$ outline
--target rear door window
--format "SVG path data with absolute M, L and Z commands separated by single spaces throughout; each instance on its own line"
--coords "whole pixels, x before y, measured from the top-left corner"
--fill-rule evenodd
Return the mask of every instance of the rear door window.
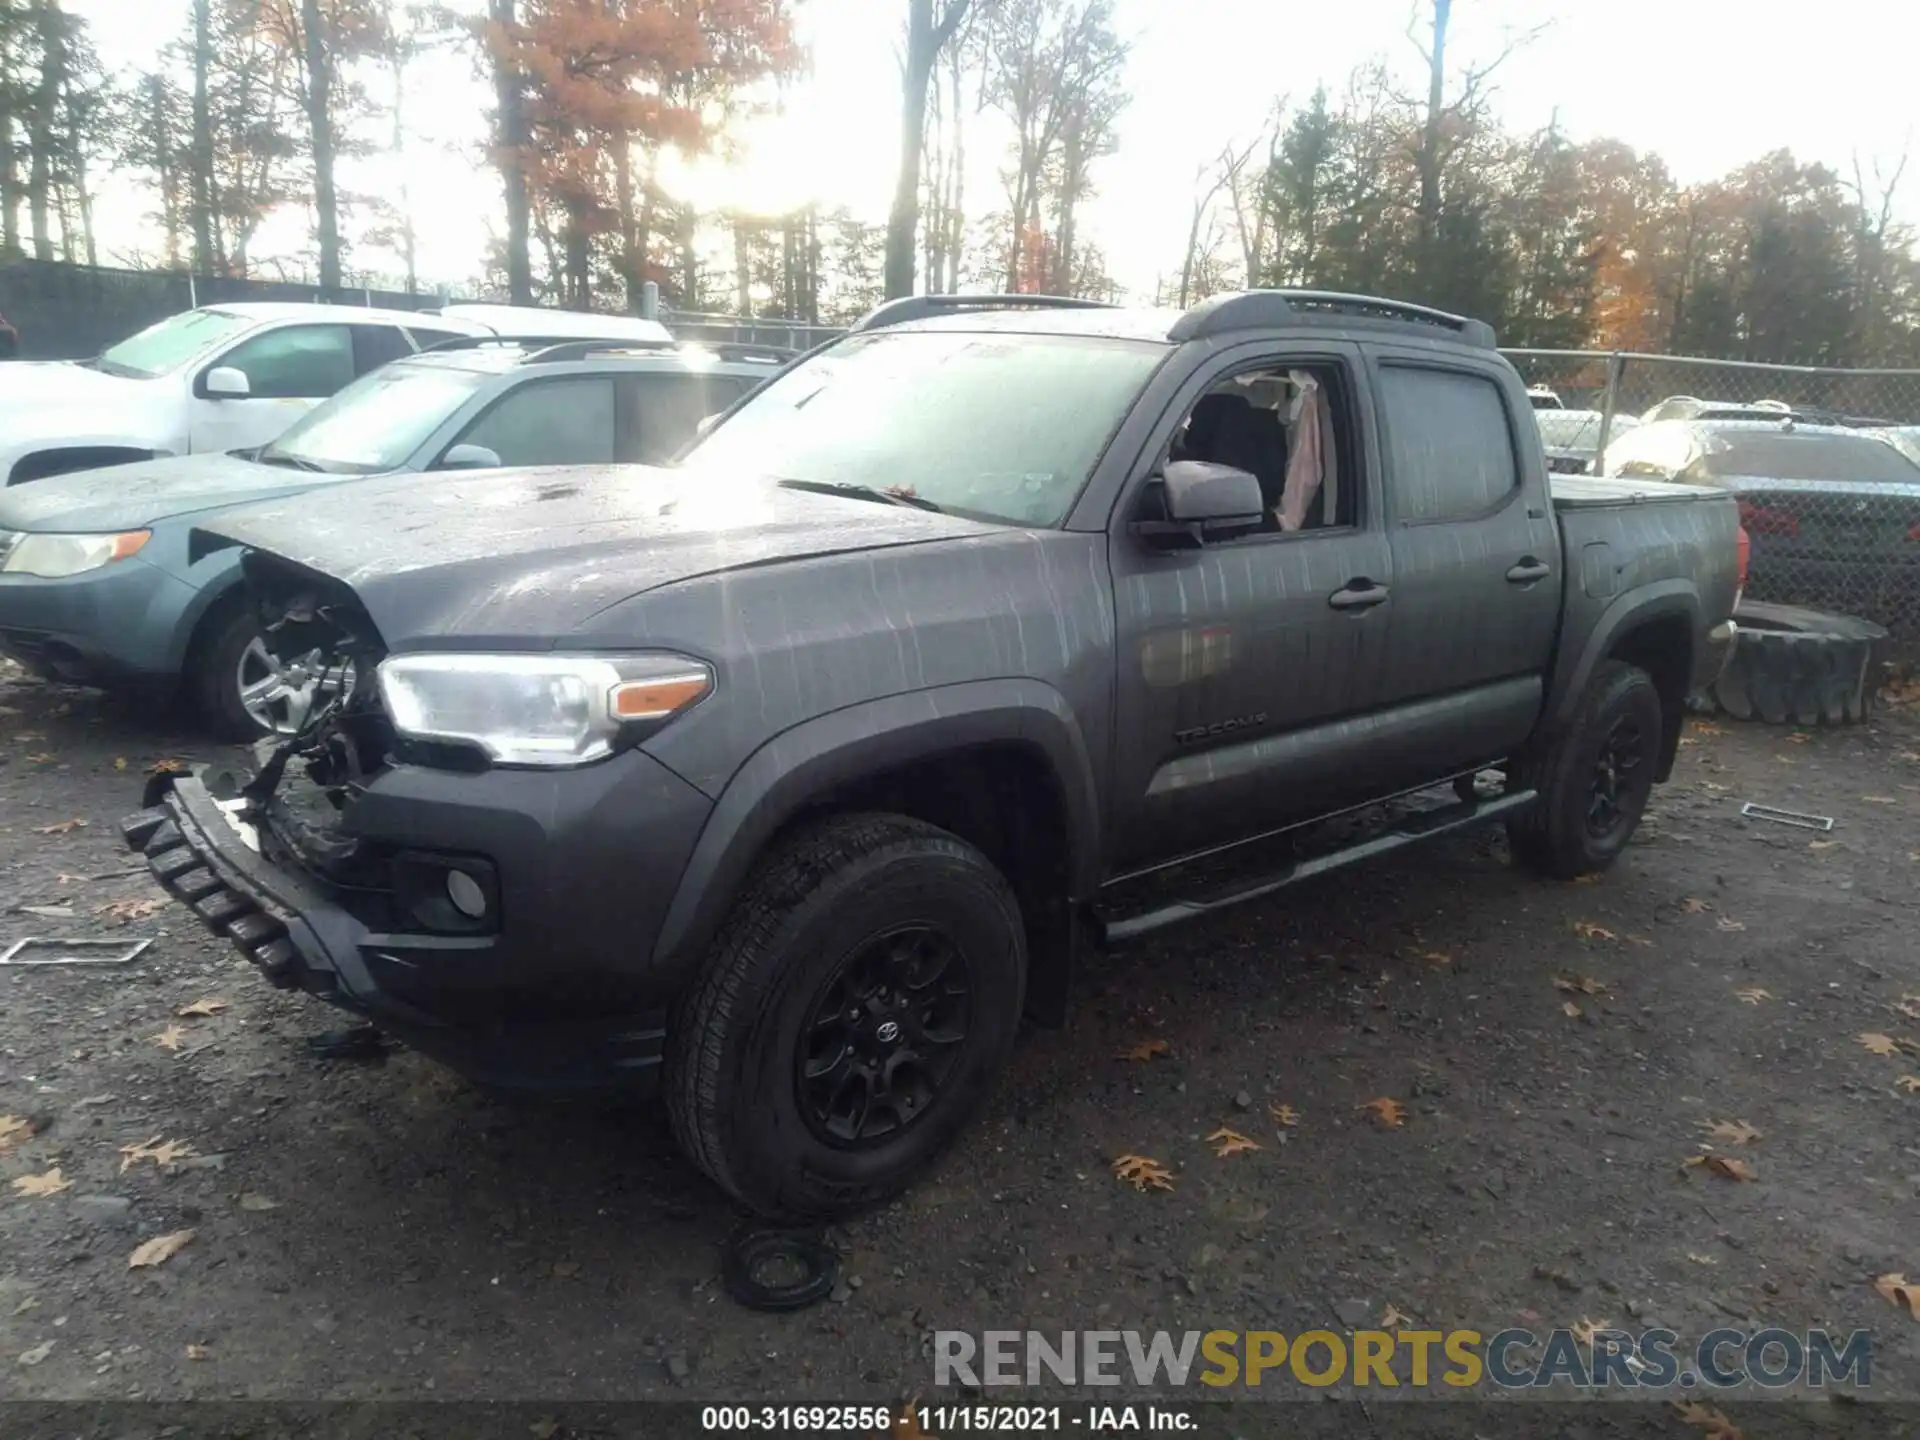
M 685 373 L 628 374 L 620 377 L 621 417 L 618 458 L 626 463 L 661 464 L 673 459 L 694 438 L 700 421 L 729 407 L 753 383 L 736 377 Z
M 1380 368 L 1380 399 L 1389 485 L 1396 520 L 1413 524 L 1467 520 L 1491 510 L 1520 486 L 1520 472 L 1503 389 L 1493 378 L 1472 372 L 1388 363 Z
M 493 403 L 453 443 L 479 445 L 494 452 L 505 466 L 527 466 L 612 463 L 615 451 L 615 400 L 613 379 L 602 376 L 578 376 L 525 383 Z

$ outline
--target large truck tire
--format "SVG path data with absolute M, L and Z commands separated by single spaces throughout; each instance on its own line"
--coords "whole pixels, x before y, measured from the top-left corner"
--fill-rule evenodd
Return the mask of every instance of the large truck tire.
M 1883 627 L 1862 618 L 1785 605 L 1743 600 L 1733 616 L 1739 631 L 1733 654 L 1716 682 L 1689 698 L 1689 709 L 1778 725 L 1812 726 L 1861 722 L 1871 711 L 1879 662 L 1889 635 Z

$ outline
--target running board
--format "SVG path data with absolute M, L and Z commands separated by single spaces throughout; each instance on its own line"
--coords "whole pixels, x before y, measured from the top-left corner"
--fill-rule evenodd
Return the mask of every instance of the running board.
M 1123 944 L 1164 928 L 1271 895 L 1301 881 L 1521 810 L 1535 802 L 1539 792 L 1529 788 L 1479 800 L 1459 802 L 1411 815 L 1391 829 L 1333 851 L 1295 861 L 1262 880 L 1204 900 L 1180 900 L 1119 920 L 1094 919 L 1098 942 L 1108 947 Z

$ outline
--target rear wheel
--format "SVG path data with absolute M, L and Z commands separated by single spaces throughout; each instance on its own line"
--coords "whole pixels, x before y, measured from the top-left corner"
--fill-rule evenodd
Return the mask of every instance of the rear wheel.
M 1507 824 L 1515 861 L 1539 873 L 1564 880 L 1607 868 L 1617 857 L 1637 827 L 1651 792 L 1663 737 L 1663 709 L 1655 683 L 1645 671 L 1622 662 L 1608 660 L 1595 671 L 1572 722 L 1547 745 L 1515 761 L 1511 784 L 1540 791 L 1538 803 Z
M 760 863 L 675 1018 L 668 1054 L 667 1093 L 676 1140 L 696 1165 L 751 1209 L 775 1217 L 821 1217 L 867 1206 L 899 1190 L 953 1138 L 985 1098 L 1013 1045 L 1023 1000 L 1027 957 L 1018 906 L 1006 882 L 979 851 L 947 832 L 906 817 L 870 814 L 834 817 L 797 834 Z

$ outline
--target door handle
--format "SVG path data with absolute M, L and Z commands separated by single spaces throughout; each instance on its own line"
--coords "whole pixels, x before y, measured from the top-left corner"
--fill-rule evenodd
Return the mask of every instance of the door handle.
M 1551 567 L 1532 556 L 1525 556 L 1505 573 L 1507 581 L 1514 584 L 1527 584 L 1546 578 L 1551 572 Z
M 1333 608 L 1343 610 L 1364 610 L 1384 603 L 1389 597 L 1389 588 L 1361 579 L 1350 582 L 1346 587 L 1331 593 L 1328 603 Z

